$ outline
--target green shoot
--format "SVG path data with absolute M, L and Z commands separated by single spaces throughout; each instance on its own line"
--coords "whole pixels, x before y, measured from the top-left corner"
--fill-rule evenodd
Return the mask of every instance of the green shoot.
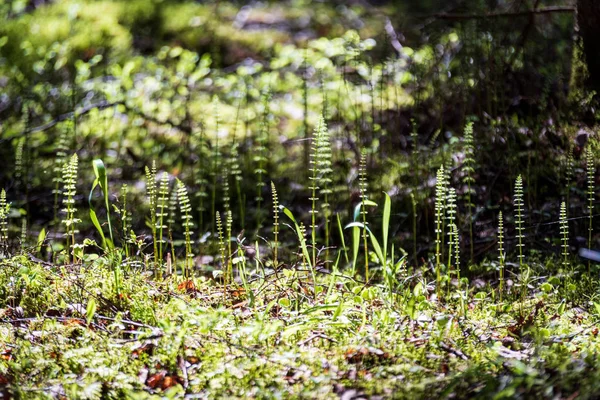
M 181 215 L 182 223 L 185 233 L 185 253 L 184 272 L 184 276 L 186 279 L 190 277 L 193 265 L 193 259 L 191 235 L 192 233 L 191 228 L 193 227 L 192 216 L 192 210 L 186 187 L 183 182 L 178 179 L 177 182 L 177 197 L 179 204 Z
M 152 234 L 153 245 L 154 249 L 154 257 L 156 261 L 158 254 L 157 240 L 156 223 L 157 197 L 156 174 L 156 165 L 155 161 L 153 161 L 151 169 L 146 166 L 145 168 L 146 186 L 146 190 L 150 211 L 150 221 L 149 223 Z
M 464 182 L 467 184 L 466 198 L 468 210 L 469 233 L 470 249 L 470 261 L 473 262 L 474 252 L 473 230 L 473 226 L 472 222 L 473 218 L 473 207 L 472 198 L 473 190 L 472 186 L 475 182 L 473 176 L 475 169 L 474 149 L 473 130 L 473 121 L 467 123 L 464 130 L 465 148 L 464 170 L 465 174 Z
M 436 262 L 435 266 L 436 270 L 436 285 L 438 300 L 440 299 L 441 291 L 441 251 L 443 232 L 443 223 L 444 205 L 446 190 L 444 175 L 444 168 L 442 165 L 437 172 L 436 183 L 435 215 L 436 221 L 435 234 L 436 232 L 436 249 L 435 254 Z
M 368 224 L 366 218 L 368 213 L 366 208 L 368 201 L 368 189 L 366 165 L 366 150 L 362 149 L 359 168 L 359 186 L 361 202 L 360 213 L 362 220 L 363 227 L 362 228 L 362 235 L 365 263 L 365 281 L 369 283 L 369 259 L 367 237 L 367 228 Z
M 593 156 L 592 152 L 590 147 L 588 147 L 585 156 L 586 160 L 587 186 L 588 203 L 587 205 L 589 218 L 588 229 L 588 248 L 592 248 L 593 222 L 594 201 L 595 195 L 595 168 Z M 588 267 L 589 269 L 589 262 Z
M 277 271 L 278 263 L 278 250 L 279 244 L 278 240 L 279 230 L 279 208 L 278 197 L 275 185 L 272 181 L 271 184 L 272 193 L 273 215 L 273 231 L 274 235 L 273 252 L 273 268 Z
M 562 246 L 562 251 L 563 261 L 562 263 L 565 267 L 569 265 L 569 231 L 567 215 L 566 203 L 562 202 L 560 206 L 560 210 L 559 219 L 561 236 Z
M 517 246 L 519 251 L 518 255 L 519 261 L 520 272 L 523 273 L 523 265 L 524 257 L 523 252 L 524 244 L 523 245 L 524 234 L 523 233 L 524 229 L 523 225 L 524 221 L 524 211 L 523 188 L 523 182 L 520 174 L 515 181 L 514 203 L 515 213 L 515 221 L 516 235 L 518 242 Z
M 504 248 L 504 238 L 503 215 L 500 210 L 498 217 L 498 232 L 497 236 L 498 248 L 499 257 L 498 255 L 499 265 L 499 298 L 502 302 L 502 297 L 504 286 L 504 280 L 505 258 L 506 256 Z
M 1 251 L 0 255 L 6 258 L 8 249 L 8 216 L 10 209 L 10 203 L 7 203 L 6 192 L 3 188 L 0 194 L 0 247 Z
M 163 261 L 163 247 L 166 242 L 163 233 L 165 228 L 167 228 L 166 221 L 168 214 L 169 185 L 168 173 L 164 172 L 160 184 L 158 192 L 157 207 L 157 215 L 156 215 L 158 235 L 157 239 L 158 241 L 158 261 L 161 265 Z M 160 271 L 162 271 L 161 267 Z
M 90 209 L 90 217 L 95 227 L 101 236 L 103 248 L 108 249 L 112 249 L 114 246 L 114 241 L 110 216 L 109 192 L 108 189 L 108 180 L 105 166 L 101 159 L 97 159 L 92 162 L 95 178 L 89 194 L 88 201 Z M 107 240 L 98 219 L 92 202 L 93 192 L 97 186 L 100 186 L 104 199 L 105 206 L 107 214 L 107 218 L 110 238 L 110 241 Z
M 74 256 L 73 260 L 75 263 L 75 234 L 77 233 L 76 224 L 82 221 L 74 216 L 76 212 L 75 203 L 76 187 L 78 163 L 78 158 L 75 152 L 63 168 L 63 174 L 62 181 L 64 186 L 63 191 L 63 201 L 65 217 L 62 222 L 65 226 L 66 230 L 65 234 L 66 238 L 66 263 L 70 264 L 70 253 Z

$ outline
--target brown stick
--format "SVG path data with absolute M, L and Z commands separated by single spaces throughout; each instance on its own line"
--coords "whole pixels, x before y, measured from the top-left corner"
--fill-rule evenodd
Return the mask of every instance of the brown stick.
M 430 16 L 438 19 L 455 20 L 478 19 L 499 18 L 510 17 L 529 16 L 537 14 L 566 13 L 574 13 L 576 9 L 574 7 L 566 6 L 551 6 L 538 9 L 515 11 L 495 12 L 483 14 L 458 14 L 442 13 L 430 15 Z

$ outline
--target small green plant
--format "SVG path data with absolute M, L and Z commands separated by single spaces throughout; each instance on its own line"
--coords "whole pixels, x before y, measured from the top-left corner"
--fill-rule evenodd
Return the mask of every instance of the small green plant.
M 453 250 L 455 246 L 455 241 L 454 239 L 455 231 L 449 227 L 456 226 L 456 199 L 457 197 L 455 188 L 448 188 L 446 198 L 446 217 L 448 229 L 448 240 L 447 244 L 448 248 L 448 268 L 450 268 L 452 264 Z
M 122 239 L 121 237 L 122 246 L 125 251 L 126 258 L 130 258 L 130 244 L 132 244 L 131 235 L 131 216 L 127 208 L 127 198 L 129 190 L 128 185 L 124 184 L 121 189 L 120 197 L 122 200 L 122 204 L 118 211 L 120 215 L 121 221 L 121 231 Z
M 15 181 L 20 185 L 24 184 L 23 180 L 24 170 L 24 149 L 26 141 L 26 136 L 25 136 L 17 140 L 15 151 Z
M 213 100 L 213 105 L 215 122 L 214 126 L 215 142 L 212 155 L 212 167 L 210 173 L 212 178 L 211 203 L 211 214 L 215 216 L 216 210 L 217 189 L 218 185 L 217 182 L 221 165 L 221 150 L 219 144 L 220 116 L 219 107 L 220 109 L 220 103 L 218 97 L 214 95 Z M 214 221 L 213 223 L 212 231 L 214 234 Z
M 457 285 L 460 290 L 461 277 L 460 268 L 461 268 L 460 263 L 460 235 L 457 226 L 453 223 L 450 228 L 453 232 L 454 250 L 454 267 L 455 275 L 457 279 Z
M 175 218 L 177 211 L 177 202 L 178 204 L 177 195 L 177 187 L 174 187 L 171 192 L 169 199 L 167 222 L 167 229 L 169 240 L 171 252 L 170 251 L 172 263 L 176 265 L 176 260 L 174 244 L 173 239 L 173 234 L 175 227 L 176 222 Z
M 208 192 L 209 182 L 207 179 L 207 164 L 208 158 L 206 147 L 203 127 L 201 127 L 197 140 L 198 140 L 197 144 L 198 160 L 197 162 L 198 166 L 195 170 L 195 183 L 197 187 L 195 194 L 197 200 L 198 216 L 198 228 L 202 233 L 205 228 L 204 223 L 204 214 L 206 211 L 206 203 L 209 196 Z
M 268 152 L 269 125 L 270 113 L 269 105 L 270 99 L 270 92 L 266 92 L 263 96 L 263 108 L 264 108 L 260 127 L 257 135 L 255 139 L 255 143 L 253 161 L 255 166 L 254 171 L 256 178 L 256 193 L 255 200 L 257 204 L 257 215 L 256 219 L 257 229 L 258 231 L 262 226 L 262 217 L 263 189 L 265 185 L 265 176 L 267 172 Z
M 468 213 L 469 232 L 470 250 L 470 261 L 473 262 L 474 252 L 473 229 L 472 221 L 473 219 L 473 207 L 472 198 L 473 190 L 472 186 L 475 182 L 473 177 L 475 170 L 474 145 L 473 134 L 473 122 L 471 121 L 466 124 L 464 131 L 465 149 L 464 170 L 465 174 L 464 181 L 467 185 L 466 197 Z
M 232 144 L 230 153 L 229 164 L 229 175 L 233 178 L 235 186 L 236 191 L 239 210 L 240 223 L 243 230 L 245 224 L 245 196 L 242 192 L 241 185 L 242 179 L 243 181 L 242 172 L 240 166 L 240 157 L 238 149 L 238 143 L 236 142 Z
M 158 247 L 156 225 L 157 196 L 156 171 L 156 164 L 154 160 L 151 168 L 145 167 L 146 191 L 149 207 L 150 219 L 148 224 L 149 224 L 151 230 L 153 243 L 154 253 L 154 258 L 156 262 L 158 255 Z
M 76 262 L 75 249 L 75 235 L 78 231 L 76 226 L 81 220 L 75 217 L 76 210 L 75 205 L 76 186 L 78 165 L 78 157 L 75 152 L 63 168 L 63 175 L 62 179 L 63 185 L 63 203 L 65 216 L 62 221 L 65 226 L 66 230 L 65 234 L 66 238 L 66 264 L 70 263 L 70 255 L 73 254 L 73 261 Z
M 567 215 L 566 203 L 562 202 L 560 206 L 559 220 L 561 236 L 562 246 L 562 253 L 563 259 L 562 263 L 565 267 L 569 265 L 569 231 Z
M 157 241 L 158 239 L 158 263 L 162 265 L 163 259 L 163 247 L 165 247 L 166 241 L 164 237 L 164 231 L 167 227 L 168 209 L 169 191 L 169 182 L 168 173 L 164 172 L 161 179 L 158 193 L 156 217 L 157 224 L 156 228 L 158 232 Z M 162 271 L 161 267 L 160 271 Z
M 278 251 L 279 243 L 278 239 L 279 233 L 279 206 L 278 197 L 275 185 L 272 181 L 271 184 L 272 194 L 273 216 L 273 232 L 274 236 L 273 251 L 273 267 L 276 271 L 278 267 Z
M 329 197 L 332 192 L 331 187 L 332 179 L 331 177 L 333 172 L 332 167 L 332 152 L 329 132 L 324 117 L 321 117 L 317 128 L 317 141 L 318 141 L 316 158 L 318 171 L 319 175 L 318 180 L 320 195 L 323 199 L 321 206 L 323 210 L 325 235 L 325 245 L 326 253 L 325 258 L 329 259 L 330 231 L 330 224 L 331 206 L 329 202 Z
M 367 154 L 365 149 L 362 149 L 359 168 L 359 186 L 361 202 L 360 213 L 362 221 L 362 237 L 365 261 L 365 281 L 369 283 L 369 258 L 367 236 L 368 230 L 367 213 L 367 205 L 369 204 L 368 193 L 368 186 L 366 165 L 367 159 Z
M 231 210 L 231 205 L 230 186 L 229 181 L 230 175 L 229 170 L 226 164 L 222 169 L 222 180 L 221 178 L 222 183 L 221 188 L 222 186 L 222 199 L 224 211 L 226 213 Z
M 67 152 L 69 147 L 68 144 L 68 129 L 62 129 L 55 150 L 55 155 L 53 169 L 53 176 L 52 180 L 54 184 L 53 194 L 54 196 L 54 217 L 53 219 L 54 223 L 58 222 L 59 202 L 61 191 L 63 167 L 68 158 Z M 70 121 L 65 121 L 65 123 L 70 123 Z
M 231 210 L 226 210 L 226 236 L 225 240 L 227 241 L 227 274 L 229 282 L 233 283 L 234 281 L 232 259 L 232 235 L 233 215 Z
M 437 172 L 436 183 L 435 214 L 435 228 L 436 240 L 435 242 L 436 246 L 435 255 L 436 261 L 435 265 L 436 271 L 436 288 L 439 301 L 441 298 L 441 251 L 443 235 L 444 204 L 446 197 L 446 188 L 444 174 L 444 168 L 442 164 Z
M 498 232 L 497 236 L 498 248 L 499 257 L 498 255 L 499 267 L 499 298 L 501 302 L 504 288 L 504 282 L 505 256 L 506 256 L 504 248 L 504 236 L 503 215 L 500 210 L 498 217 Z
M 524 209 L 523 186 L 523 182 L 522 177 L 520 174 L 516 179 L 515 183 L 514 198 L 513 200 L 515 216 L 515 225 L 517 242 L 518 252 L 519 265 L 521 274 L 523 272 L 524 256 L 523 252 L 524 248 L 524 242 L 523 244 L 524 234 L 523 235 L 524 227 Z
M 185 238 L 185 247 L 184 276 L 187 280 L 190 276 L 193 266 L 192 239 L 191 238 L 193 225 L 192 218 L 192 210 L 186 187 L 184 183 L 178 179 L 177 182 L 177 197 L 180 209 L 182 222 L 182 227 L 184 228 Z
M 329 210 L 328 195 L 332 192 L 329 188 L 331 180 L 330 176 L 331 172 L 331 148 L 327 128 L 323 117 L 320 116 L 313 138 L 310 164 L 310 184 L 311 196 L 309 199 L 311 202 L 311 224 L 312 264 L 316 266 L 317 244 L 317 216 L 318 212 L 317 203 L 318 199 L 317 193 L 324 195 L 325 199 L 322 205 L 325 211 L 326 248 L 328 245 L 329 236 L 328 231 L 328 214 Z
M 567 154 L 565 162 L 565 193 L 567 210 L 569 209 L 570 199 L 570 193 L 573 179 L 574 175 L 574 168 L 573 149 L 570 144 L 567 149 Z
M 27 245 L 27 232 L 28 234 L 27 219 L 24 215 L 21 219 L 21 228 L 20 247 L 22 251 L 24 251 Z
M 588 146 L 585 156 L 586 162 L 587 188 L 588 203 L 587 205 L 589 218 L 588 223 L 588 248 L 592 248 L 593 224 L 594 198 L 595 198 L 595 168 L 593 156 L 590 146 Z
M 101 236 L 103 248 L 108 249 L 112 249 L 114 246 L 114 242 L 110 214 L 109 194 L 108 185 L 108 180 L 105 166 L 101 159 L 97 159 L 92 162 L 95 178 L 89 194 L 88 201 L 90 209 L 90 217 L 94 225 Z M 103 195 L 106 210 L 110 241 L 106 238 L 94 208 L 92 200 L 94 189 L 99 186 Z
M 6 193 L 4 188 L 0 193 L 0 245 L 1 255 L 6 258 L 8 251 L 8 216 L 10 209 L 10 203 L 7 202 Z
M 218 238 L 218 243 L 222 266 L 222 270 L 224 282 L 226 285 L 228 282 L 228 277 L 225 264 L 226 256 L 226 251 L 224 235 L 223 230 L 223 226 L 221 216 L 218 210 L 215 214 L 216 223 Z
M 412 191 L 410 195 L 412 210 L 412 234 L 413 250 L 414 264 L 416 267 L 418 263 L 417 240 L 417 203 L 415 195 Z

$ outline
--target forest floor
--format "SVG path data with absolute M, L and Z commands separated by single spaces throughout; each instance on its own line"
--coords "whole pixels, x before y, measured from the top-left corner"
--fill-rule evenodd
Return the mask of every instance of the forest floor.
M 580 278 L 574 268 L 521 285 L 507 281 L 509 287 L 502 300 L 482 279 L 459 288 L 455 280 L 437 302 L 432 284 L 419 277 L 422 271 L 409 271 L 418 284 L 392 293 L 380 285 L 366 285 L 342 274 L 320 273 L 315 287 L 306 272 L 286 267 L 267 272 L 267 279 L 227 285 L 203 277 L 185 281 L 171 276 L 158 283 L 141 267 L 123 279 L 116 295 L 111 264 L 102 257 L 89 266 L 73 265 L 56 267 L 25 255 L 1 262 L 0 287 L 9 300 L 20 306 L 0 309 L 0 380 L 5 398 L 204 398 L 493 398 L 594 398 L 600 391 L 599 346 L 598 329 L 600 306 L 585 296 L 597 283 Z M 537 262 L 527 268 L 543 268 Z

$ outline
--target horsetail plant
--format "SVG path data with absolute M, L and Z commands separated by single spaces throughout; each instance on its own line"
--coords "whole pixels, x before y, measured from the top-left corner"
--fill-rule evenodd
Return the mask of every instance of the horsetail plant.
M 227 275 L 229 278 L 229 282 L 233 283 L 233 279 L 232 250 L 232 243 L 231 239 L 232 237 L 232 233 L 233 215 L 231 210 L 226 210 L 226 236 L 225 238 L 227 242 Z
M 0 193 L 0 242 L 1 256 L 6 258 L 8 250 L 8 216 L 10 209 L 10 203 L 7 203 L 6 192 L 4 188 Z
M 205 146 L 204 129 L 201 127 L 198 142 L 198 148 L 200 153 L 198 156 L 198 167 L 195 173 L 195 183 L 198 189 L 195 193 L 195 196 L 198 202 L 198 227 L 201 232 L 204 228 L 204 214 L 206 210 L 206 202 L 209 196 L 208 191 L 209 183 L 206 177 L 207 170 L 206 163 L 207 158 L 205 154 Z
M 54 188 L 52 192 L 54 196 L 54 216 L 53 220 L 55 223 L 58 221 L 59 199 L 61 192 L 62 176 L 64 163 L 67 161 L 68 141 L 68 131 L 63 128 L 59 137 L 58 142 L 55 148 L 55 156 L 53 170 L 54 175 L 52 180 L 54 184 Z
M 569 265 L 569 231 L 567 215 L 566 203 L 562 202 L 560 206 L 559 220 L 562 246 L 561 244 L 562 250 L 563 261 L 562 263 L 565 267 Z
M 368 189 L 366 165 L 367 159 L 367 154 L 365 149 L 362 149 L 359 168 L 359 187 L 361 202 L 360 213 L 362 221 L 362 238 L 364 250 L 365 262 L 365 281 L 369 283 L 369 258 L 368 254 L 367 231 L 368 222 L 367 221 L 367 211 L 366 207 L 369 203 L 368 196 Z
M 177 178 L 177 197 L 180 209 L 182 222 L 182 226 L 185 232 L 185 251 L 184 274 L 184 278 L 189 278 L 192 270 L 193 264 L 192 242 L 191 237 L 193 224 L 192 219 L 192 209 L 188 194 L 187 189 L 184 183 Z
M 223 193 L 222 198 L 224 210 L 226 214 L 231 208 L 231 202 L 230 191 L 229 178 L 230 176 L 228 166 L 225 166 L 222 170 L 222 189 Z
M 455 223 L 456 221 L 456 190 L 453 188 L 448 188 L 446 198 L 446 217 L 448 229 L 448 243 L 447 241 L 448 249 L 448 269 L 452 264 L 453 250 L 455 245 L 454 240 L 455 231 L 451 228 L 453 225 L 456 227 Z
M 501 210 L 498 216 L 498 228 L 497 239 L 498 247 L 499 275 L 499 298 L 502 302 L 502 296 L 504 288 L 504 278 L 505 260 L 506 254 L 504 248 L 504 236 L 503 215 Z
M 332 192 L 331 187 L 332 180 L 331 176 L 333 172 L 332 167 L 332 152 L 329 132 L 324 117 L 320 117 L 317 134 L 318 140 L 316 159 L 319 174 L 318 178 L 319 190 L 320 194 L 323 198 L 322 208 L 325 222 L 325 237 L 326 259 L 328 259 L 329 254 L 330 232 L 330 222 L 331 206 L 329 202 L 329 196 Z
M 473 226 L 472 222 L 473 218 L 473 207 L 472 198 L 473 190 L 472 186 L 475 182 L 473 176 L 475 169 L 474 149 L 473 128 L 473 122 L 469 121 L 466 125 L 464 131 L 465 149 L 464 170 L 465 176 L 463 181 L 467 184 L 466 198 L 468 211 L 469 232 L 470 252 L 470 261 L 473 262 L 474 252 L 473 230 Z
M 26 137 L 22 137 L 17 141 L 15 151 L 15 178 L 16 182 L 20 185 L 24 184 L 23 180 L 24 170 L 24 161 L 23 159 Z
M 316 236 L 317 226 L 317 216 L 318 212 L 317 203 L 319 199 L 317 196 L 318 193 L 324 194 L 325 200 L 322 205 L 325 210 L 325 221 L 326 231 L 328 228 L 328 195 L 332 192 L 329 190 L 331 169 L 331 149 L 326 125 L 322 115 L 319 119 L 313 138 L 310 166 L 310 170 L 311 176 L 309 177 L 310 183 L 311 196 L 309 199 L 311 202 L 311 229 L 312 251 L 312 264 L 316 266 L 317 244 Z M 326 232 L 326 240 L 329 241 L 328 232 Z
M 273 232 L 274 236 L 273 251 L 273 267 L 275 271 L 277 271 L 278 265 L 278 250 L 279 244 L 278 240 L 279 230 L 279 207 L 278 196 L 275 185 L 272 181 L 271 183 L 272 194 L 273 216 Z
M 417 238 L 417 201 L 414 192 L 411 192 L 410 194 L 412 210 L 412 231 L 413 251 L 413 255 L 416 267 L 418 263 Z
M 65 217 L 62 221 L 65 226 L 66 230 L 65 234 L 66 238 L 66 264 L 70 263 L 70 254 L 73 254 L 73 260 L 75 263 L 75 234 L 77 233 L 76 224 L 82 220 L 75 217 L 76 210 L 75 205 L 76 186 L 78 163 L 78 157 L 75 152 L 63 167 L 63 175 L 62 179 L 63 185 L 63 201 Z
M 436 262 L 435 266 L 436 270 L 436 286 L 438 301 L 440 300 L 441 288 L 441 252 L 443 233 L 443 225 L 444 205 L 446 190 L 443 164 L 437 172 L 436 181 L 435 217 L 436 219 L 435 231 L 436 237 L 436 249 L 435 254 Z
M 523 225 L 524 221 L 524 210 L 523 189 L 523 185 L 522 176 L 520 175 L 516 178 L 515 185 L 514 199 L 515 221 L 516 237 L 518 242 L 517 245 L 519 251 L 518 255 L 520 272 L 522 272 L 524 259 L 523 250 L 524 245 L 523 243 L 524 235 L 523 233 L 524 229 Z
M 213 96 L 213 105 L 215 121 L 215 143 L 212 156 L 212 167 L 211 172 L 212 180 L 211 203 L 211 214 L 215 216 L 216 208 L 216 197 L 218 172 L 220 168 L 221 164 L 221 153 L 219 145 L 220 114 L 219 113 L 219 100 L 217 96 Z M 214 233 L 214 221 L 212 231 Z
M 129 245 L 131 242 L 130 228 L 131 224 L 130 220 L 130 216 L 127 209 L 127 203 L 128 185 L 124 184 L 121 189 L 121 196 L 120 196 L 123 200 L 121 208 L 118 210 L 120 214 L 121 219 L 121 223 L 122 245 L 125 251 L 126 258 L 130 258 Z
M 574 173 L 574 168 L 573 149 L 571 145 L 569 145 L 567 151 L 567 156 L 565 162 L 565 190 L 566 204 L 567 210 L 569 209 L 570 199 L 570 192 L 572 184 Z
M 169 182 L 168 173 L 164 172 L 161 179 L 158 192 L 156 216 L 158 235 L 158 262 L 162 264 L 163 260 L 163 248 L 166 243 L 163 233 L 167 227 L 166 220 L 168 216 Z M 161 268 L 159 273 L 160 275 L 163 269 Z
M 151 168 L 145 167 L 146 189 L 147 196 L 150 210 L 150 221 L 149 223 L 152 235 L 155 261 L 157 260 L 158 256 L 158 245 L 157 240 L 156 221 L 157 199 L 156 171 L 156 163 L 154 160 Z
M 269 110 L 270 92 L 266 92 L 263 97 L 263 104 L 264 110 L 260 128 L 257 136 L 255 140 L 256 144 L 253 160 L 255 165 L 254 173 L 256 176 L 256 193 L 255 200 L 257 204 L 257 231 L 262 227 L 262 205 L 263 199 L 262 195 L 264 186 L 266 185 L 264 181 L 264 176 L 266 173 L 266 165 L 268 161 L 267 148 L 269 129 Z
M 229 167 L 229 175 L 233 178 L 236 192 L 240 216 L 240 222 L 242 229 L 244 228 L 245 214 L 245 197 L 242 192 L 241 188 L 242 176 L 242 172 L 240 167 L 239 158 L 239 153 L 238 146 L 237 142 L 233 143 L 230 151 L 230 155 L 228 169 Z
M 176 221 L 175 218 L 177 211 L 177 189 L 176 187 L 172 189 L 169 199 L 167 222 L 167 229 L 169 240 L 171 252 L 170 251 L 172 262 L 176 267 L 175 247 L 174 249 L 173 233 L 175 228 Z
M 588 231 L 588 248 L 592 248 L 593 221 L 594 198 L 595 196 L 595 168 L 593 156 L 592 152 L 590 147 L 588 147 L 585 155 L 586 161 L 587 188 L 588 202 L 587 206 L 589 218 Z M 588 270 L 590 265 L 588 261 Z
M 24 250 L 26 246 L 27 242 L 27 219 L 24 215 L 21 219 L 21 231 L 20 244 L 21 250 Z
M 225 284 L 229 283 L 228 282 L 228 277 L 226 273 L 225 264 L 225 246 L 222 221 L 220 213 L 217 211 L 215 214 L 216 225 L 217 229 L 218 239 L 219 250 L 221 257 L 222 267 L 223 279 Z
M 454 264 L 455 272 L 457 279 L 457 285 L 460 290 L 460 282 L 461 278 L 460 269 L 460 235 L 457 226 L 453 222 L 452 227 L 454 233 L 453 237 L 454 243 L 454 260 L 455 258 Z

